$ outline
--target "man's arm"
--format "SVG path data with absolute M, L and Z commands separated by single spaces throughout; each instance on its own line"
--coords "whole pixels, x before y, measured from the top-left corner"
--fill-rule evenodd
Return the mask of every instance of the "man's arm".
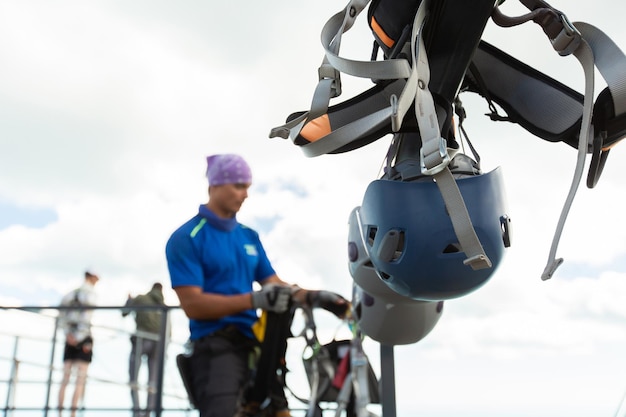
M 179 299 L 182 308 L 188 318 L 199 320 L 213 320 L 238 313 L 253 308 L 251 293 L 247 293 L 234 295 L 225 295 L 213 293 L 207 293 L 203 292 L 201 287 L 193 286 L 179 286 L 174 289 Z
M 133 305 L 134 299 L 131 295 L 129 293 L 125 304 L 124 307 L 130 307 Z M 121 311 L 122 316 L 125 317 L 129 314 L 130 314 L 132 310 L 129 308 L 123 308 Z

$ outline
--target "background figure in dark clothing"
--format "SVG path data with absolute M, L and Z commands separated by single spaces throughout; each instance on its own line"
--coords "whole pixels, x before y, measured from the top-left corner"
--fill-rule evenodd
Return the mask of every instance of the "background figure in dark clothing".
M 159 351 L 159 335 L 161 328 L 162 312 L 158 309 L 140 309 L 134 309 L 136 325 L 136 332 L 131 338 L 131 351 L 129 359 L 129 377 L 131 389 L 131 397 L 135 417 L 148 415 L 155 407 L 155 391 L 157 378 Z M 134 297 L 130 295 L 124 307 L 161 306 L 165 305 L 162 290 L 162 284 L 156 282 L 148 293 Z M 140 412 L 141 408 L 139 397 L 138 375 L 144 357 L 146 359 L 148 370 L 148 384 L 147 407 L 145 414 Z M 122 315 L 126 316 L 133 310 L 128 308 L 122 311 Z

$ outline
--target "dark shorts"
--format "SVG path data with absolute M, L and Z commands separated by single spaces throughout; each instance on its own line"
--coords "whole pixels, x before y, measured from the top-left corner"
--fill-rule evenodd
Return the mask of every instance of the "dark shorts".
M 63 359 L 63 361 L 71 360 L 75 360 L 82 361 L 90 363 L 92 361 L 93 349 L 93 339 L 90 337 L 88 337 L 74 346 L 67 343 L 65 345 Z

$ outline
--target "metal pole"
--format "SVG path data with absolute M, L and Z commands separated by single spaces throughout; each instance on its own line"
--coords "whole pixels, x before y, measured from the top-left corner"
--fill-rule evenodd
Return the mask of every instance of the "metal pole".
M 158 359 L 156 384 L 155 405 L 155 416 L 160 417 L 162 412 L 162 401 L 165 357 L 165 352 L 168 330 L 169 311 L 167 307 L 161 307 L 161 319 L 158 346 Z
M 9 415 L 9 410 L 13 405 L 12 397 L 14 397 L 15 390 L 14 386 L 17 382 L 17 376 L 19 363 L 17 359 L 17 355 L 19 338 L 17 335 L 15 339 L 13 354 L 12 359 L 12 366 L 10 376 L 8 383 L 6 403 L 4 413 L 5 417 Z
M 381 344 L 380 347 L 381 373 L 382 395 L 382 413 L 383 417 L 396 417 L 395 379 L 394 358 L 394 349 L 393 345 L 387 345 Z
M 130 381 L 131 395 L 132 399 L 133 415 L 137 415 L 141 411 L 139 375 L 139 370 L 142 364 L 142 357 L 144 338 L 140 331 L 136 331 L 134 338 L 131 344 L 134 343 L 132 351 L 132 371 L 129 365 L 129 373 L 132 372 L 132 378 Z M 156 387 L 152 387 L 149 380 L 147 385 L 148 401 L 150 397 L 150 391 Z M 148 408 L 150 405 L 148 402 L 147 404 Z
M 59 316 L 55 320 L 54 333 L 53 331 L 52 340 L 51 354 L 50 358 L 49 369 L 47 384 L 46 398 L 44 412 L 44 417 L 47 417 L 50 406 L 50 397 L 52 384 L 54 364 L 57 334 L 59 325 Z

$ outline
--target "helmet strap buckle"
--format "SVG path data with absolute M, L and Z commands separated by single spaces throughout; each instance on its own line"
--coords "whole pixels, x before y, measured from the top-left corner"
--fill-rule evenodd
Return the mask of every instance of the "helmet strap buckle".
M 420 161 L 421 171 L 423 175 L 435 175 L 445 169 L 449 164 L 451 159 L 447 149 L 447 140 L 441 136 L 438 141 L 434 140 L 425 141 L 420 151 Z M 429 144 L 431 148 L 438 147 L 434 149 L 429 149 Z

